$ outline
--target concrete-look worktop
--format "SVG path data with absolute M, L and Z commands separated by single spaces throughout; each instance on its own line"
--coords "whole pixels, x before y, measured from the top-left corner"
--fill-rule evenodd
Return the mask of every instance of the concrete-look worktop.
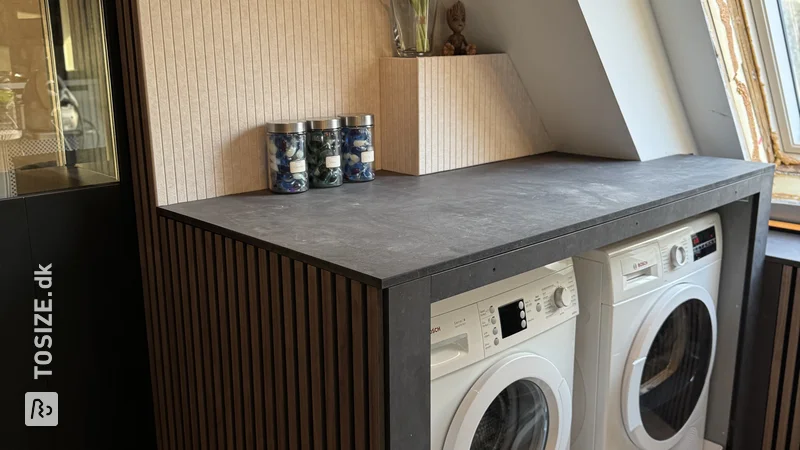
M 757 311 L 760 267 L 763 263 L 773 166 L 764 164 L 694 156 L 675 156 L 647 162 L 618 161 L 558 154 L 548 154 L 420 177 L 380 173 L 374 182 L 287 196 L 256 192 L 179 204 L 158 208 L 165 231 L 177 226 L 164 251 L 174 253 L 173 235 L 177 236 L 178 257 L 165 260 L 174 277 L 185 278 L 182 271 L 187 265 L 190 282 L 184 295 L 197 296 L 192 288 L 192 258 L 197 257 L 197 277 L 216 263 L 223 279 L 227 269 L 232 290 L 219 290 L 219 300 L 252 302 L 247 312 L 266 302 L 293 326 L 280 325 L 281 333 L 259 337 L 271 342 L 281 336 L 281 351 L 287 358 L 285 381 L 302 376 L 287 392 L 287 408 L 262 405 L 260 411 L 277 421 L 275 430 L 285 430 L 290 441 L 304 421 L 326 421 L 336 411 L 339 432 L 320 423 L 315 435 L 344 447 L 362 442 L 394 449 L 426 448 L 429 438 L 429 339 L 430 303 L 711 210 L 720 212 L 726 241 L 742 243 L 725 247 L 719 314 L 720 332 L 734 337 L 720 343 L 714 374 L 739 372 L 713 381 L 707 436 L 727 442 L 732 398 L 737 399 L 730 422 L 743 424 L 749 398 L 742 386 L 755 386 L 762 373 L 748 370 L 759 356 L 748 354 L 749 313 Z M 332 327 L 345 318 L 349 328 L 337 337 L 346 339 L 335 352 L 337 383 L 352 369 L 355 373 L 332 400 L 324 382 L 331 373 L 315 374 L 315 357 L 326 358 L 325 336 L 313 334 L 313 323 L 324 320 L 329 313 Z M 328 413 L 317 416 L 315 407 L 329 405 Z M 371 347 L 368 339 L 382 339 L 382 346 Z M 369 428 L 358 422 L 370 417 Z M 735 444 L 745 435 L 729 437 Z M 285 387 L 276 383 L 270 393 Z M 261 308 L 261 320 L 269 320 Z M 362 386 L 369 395 L 358 394 Z
M 738 181 L 771 172 L 771 165 L 693 156 L 673 156 L 645 163 L 547 154 L 421 177 L 382 173 L 371 183 L 347 184 L 337 189 L 321 189 L 298 195 L 273 195 L 263 191 L 178 204 L 162 208 L 164 215 L 213 230 L 235 233 L 236 237 L 343 274 L 363 282 L 385 288 L 504 253 L 682 199 Z

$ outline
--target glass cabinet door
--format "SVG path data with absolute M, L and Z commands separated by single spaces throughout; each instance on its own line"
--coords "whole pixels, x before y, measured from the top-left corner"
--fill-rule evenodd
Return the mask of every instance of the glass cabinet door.
M 0 0 L 0 119 L 0 198 L 114 182 L 119 181 L 112 118 L 112 112 L 102 5 L 102 0 Z

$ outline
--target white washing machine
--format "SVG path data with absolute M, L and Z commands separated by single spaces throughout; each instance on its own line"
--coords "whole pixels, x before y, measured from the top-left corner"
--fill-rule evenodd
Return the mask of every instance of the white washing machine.
M 568 259 L 432 304 L 431 311 L 431 450 L 564 450 L 568 448 L 572 406 L 571 391 L 573 373 L 576 317 L 579 311 L 572 260 Z
M 574 409 L 572 439 L 572 450 L 668 450 L 702 450 L 708 397 L 708 385 L 715 355 L 717 334 L 716 306 L 720 277 L 722 242 L 720 219 L 716 213 L 711 213 L 577 257 L 575 263 L 581 307 L 577 328 Z

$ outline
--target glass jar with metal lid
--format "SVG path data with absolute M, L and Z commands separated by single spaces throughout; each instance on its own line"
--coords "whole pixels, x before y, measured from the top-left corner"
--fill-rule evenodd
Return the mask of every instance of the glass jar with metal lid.
M 308 170 L 311 186 L 315 188 L 324 188 L 341 186 L 343 181 L 341 149 L 340 119 L 335 117 L 309 119 L 307 123 L 307 152 Z
M 374 116 L 370 114 L 360 114 L 353 114 L 341 115 L 343 126 L 341 130 L 343 151 L 342 160 L 344 180 L 350 182 L 361 182 L 374 180 L 375 174 L 373 167 L 375 156 L 373 144 L 373 134 Z
M 270 122 L 266 124 L 267 137 L 269 188 L 273 193 L 298 193 L 307 191 L 309 186 L 305 155 L 306 147 L 306 122 L 292 121 L 282 121 L 278 122 Z

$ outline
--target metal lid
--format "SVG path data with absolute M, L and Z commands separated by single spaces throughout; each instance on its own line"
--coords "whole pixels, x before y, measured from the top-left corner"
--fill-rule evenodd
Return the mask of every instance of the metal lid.
M 309 129 L 314 130 L 320 130 L 337 129 L 341 127 L 341 120 L 337 117 L 320 117 L 318 118 L 312 118 L 307 120 L 307 125 Z
M 306 122 L 302 121 L 296 121 L 293 120 L 289 121 L 282 121 L 266 122 L 266 131 L 270 133 L 304 133 L 306 130 Z
M 342 119 L 344 126 L 370 126 L 374 125 L 374 117 L 372 114 L 362 113 L 355 113 L 351 114 L 347 114 L 338 116 Z

